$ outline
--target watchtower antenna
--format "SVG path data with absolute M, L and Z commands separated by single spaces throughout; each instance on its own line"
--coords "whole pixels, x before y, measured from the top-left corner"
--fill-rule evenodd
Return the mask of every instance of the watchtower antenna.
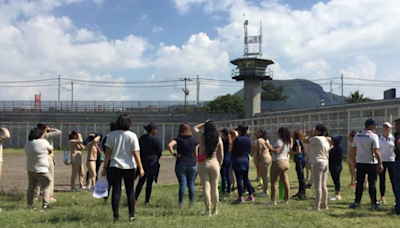
M 260 20 L 260 34 L 257 36 L 248 36 L 248 20 L 245 20 L 244 25 L 244 42 L 245 46 L 244 51 L 244 57 L 261 57 L 262 55 L 262 33 L 263 35 L 262 28 L 262 23 Z M 248 50 L 251 46 L 253 51 Z M 257 47 L 258 45 L 258 49 L 257 51 Z

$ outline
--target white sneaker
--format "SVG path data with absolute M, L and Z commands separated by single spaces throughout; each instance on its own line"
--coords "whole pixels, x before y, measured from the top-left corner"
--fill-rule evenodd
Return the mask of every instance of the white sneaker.
M 339 195 L 336 195 L 332 197 L 328 200 L 333 201 L 339 201 L 343 198 Z
M 79 190 L 85 190 L 89 189 L 85 186 L 83 186 L 79 188 L 81 189 Z
M 206 217 L 211 217 L 212 215 L 211 211 L 207 210 L 205 212 L 204 211 L 202 215 Z
M 387 204 L 385 200 L 380 200 L 380 204 L 382 205 Z
M 218 214 L 218 209 L 214 209 L 212 212 L 212 216 L 217 216 Z
M 272 201 L 268 202 L 269 205 L 277 205 L 276 199 L 274 202 L 274 200 L 270 200 Z
M 262 192 L 256 195 L 259 197 L 263 197 L 267 196 L 267 193 L 266 192 Z

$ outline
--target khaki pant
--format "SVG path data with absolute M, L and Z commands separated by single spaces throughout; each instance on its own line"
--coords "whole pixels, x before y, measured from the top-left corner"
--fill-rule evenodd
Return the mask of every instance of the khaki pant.
M 327 208 L 327 200 L 328 194 L 327 183 L 328 163 L 327 161 L 323 162 L 317 163 L 312 164 L 312 170 L 314 183 L 315 193 L 315 202 L 314 209 L 318 210 L 322 208 L 324 209 Z M 322 197 L 322 202 L 321 200 Z
M 95 186 L 96 178 L 96 161 L 87 161 L 87 166 L 89 174 L 88 181 L 88 187 L 93 188 Z
M 2 172 L 2 167 L 3 163 L 1 161 L 0 164 L 0 180 L 1 182 Z
M 284 200 L 288 200 L 289 198 L 289 191 L 290 187 L 289 180 L 288 172 L 289 168 L 289 162 L 286 158 L 285 160 L 279 160 L 272 162 L 271 169 L 271 199 L 272 201 L 276 201 L 276 197 L 278 190 L 278 182 L 280 179 L 283 183 L 284 187 Z
M 42 190 L 43 190 L 43 205 L 47 205 L 49 204 L 50 196 L 50 189 L 51 177 L 50 173 L 37 173 L 28 171 L 28 178 L 29 184 L 27 192 L 27 204 L 29 205 L 33 205 L 34 193 L 35 189 L 38 183 L 40 185 Z
M 203 192 L 204 203 L 206 207 L 206 211 L 211 209 L 211 201 L 215 210 L 216 209 L 218 208 L 219 198 L 218 186 L 220 174 L 220 167 L 218 161 L 214 157 L 214 159 L 203 161 L 205 162 L 199 162 L 198 165 L 198 172 L 200 176 Z
M 72 170 L 71 181 L 71 188 L 74 188 L 75 186 L 75 181 L 77 177 L 78 175 L 79 177 L 79 186 L 82 187 L 84 186 L 84 166 L 83 168 L 81 157 L 82 157 L 81 153 L 76 153 L 71 156 L 71 166 Z
M 49 173 L 51 177 L 51 181 L 49 187 L 50 194 L 50 198 L 53 197 L 54 193 L 54 162 L 53 157 L 49 155 Z M 41 188 L 40 184 L 38 183 L 35 190 L 35 198 L 39 198 L 40 194 L 43 190 Z
M 264 156 L 262 157 L 261 157 L 259 162 L 258 163 L 259 170 L 259 174 L 263 181 L 263 191 L 266 192 L 267 192 L 268 188 L 268 168 L 271 163 L 272 158 L 269 156 Z

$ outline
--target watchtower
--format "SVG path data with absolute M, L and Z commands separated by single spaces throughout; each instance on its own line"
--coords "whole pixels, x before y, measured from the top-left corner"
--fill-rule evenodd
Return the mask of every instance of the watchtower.
M 274 60 L 261 58 L 262 56 L 262 25 L 260 21 L 260 34 L 257 36 L 248 36 L 248 21 L 246 20 L 244 24 L 244 42 L 245 46 L 244 50 L 244 54 L 242 58 L 238 58 L 230 61 L 232 64 L 237 66 L 236 69 L 232 70 L 232 78 L 238 81 L 244 81 L 244 106 L 245 118 L 252 118 L 257 113 L 261 113 L 261 85 L 262 81 L 267 80 L 272 80 L 272 71 L 269 69 L 267 69 L 268 65 L 274 64 Z

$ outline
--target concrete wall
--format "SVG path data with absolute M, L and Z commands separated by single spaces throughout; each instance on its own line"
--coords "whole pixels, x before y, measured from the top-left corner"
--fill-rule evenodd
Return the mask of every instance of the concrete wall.
M 244 82 L 244 110 L 245 114 L 244 118 L 250 118 L 254 117 L 256 113 L 260 113 L 261 111 L 261 82 L 259 79 L 253 78 L 255 79 L 246 79 Z

